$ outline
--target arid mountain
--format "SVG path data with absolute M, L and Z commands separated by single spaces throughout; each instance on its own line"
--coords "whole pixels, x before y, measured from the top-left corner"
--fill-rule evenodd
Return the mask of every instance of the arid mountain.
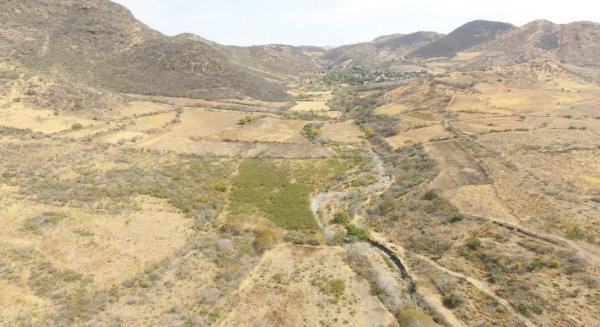
M 232 63 L 227 57 L 201 38 L 188 35 L 167 37 L 151 29 L 135 19 L 126 8 L 106 0 L 98 1 L 46 1 L 26 2 L 11 0 L 1 0 L 0 5 L 0 18 L 3 23 L 0 29 L 0 56 L 16 60 L 31 68 L 62 75 L 74 80 L 84 81 L 91 85 L 121 92 L 212 98 L 252 97 L 264 100 L 286 100 L 287 96 L 282 87 L 275 83 L 267 81 L 250 70 Z
M 346 64 L 355 65 L 369 65 L 396 60 L 402 60 L 407 54 L 440 38 L 443 35 L 432 32 L 417 32 L 410 34 L 397 34 L 380 37 L 370 42 L 356 44 L 352 45 L 342 46 L 331 50 L 322 57 L 331 65 L 337 66 Z
M 220 48 L 233 62 L 245 67 L 258 71 L 266 72 L 285 75 L 297 75 L 317 72 L 323 67 L 319 57 L 327 51 L 323 48 L 317 47 L 298 47 L 286 45 L 273 44 L 267 45 L 247 47 L 229 46 L 220 46 Z
M 465 66 L 472 67 L 481 67 L 495 65 L 503 65 L 522 62 L 536 58 L 544 58 L 554 61 L 575 72 L 588 77 L 599 78 L 596 71 L 600 65 L 600 24 L 589 22 L 576 22 L 564 25 L 560 25 L 544 20 L 538 20 L 500 35 L 495 39 L 471 50 L 481 54 L 468 62 Z
M 447 35 L 436 40 L 410 53 L 407 57 L 414 58 L 425 58 L 452 57 L 458 52 L 474 47 L 478 45 L 492 40 L 501 33 L 511 29 L 513 25 L 505 23 L 480 20 L 467 23 L 461 26 Z

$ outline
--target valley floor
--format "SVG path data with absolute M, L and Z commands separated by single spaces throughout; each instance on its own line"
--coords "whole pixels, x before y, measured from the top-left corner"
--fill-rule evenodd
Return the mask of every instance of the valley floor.
M 127 95 L 109 110 L 53 112 L 7 98 L 0 111 L 0 223 L 0 324 L 4 325 L 261 326 L 594 326 L 600 313 L 600 113 L 600 86 L 567 73 L 549 63 L 535 61 L 527 64 L 466 73 L 449 73 L 380 89 L 294 83 L 291 93 L 301 100 L 296 104 L 235 100 L 211 101 Z

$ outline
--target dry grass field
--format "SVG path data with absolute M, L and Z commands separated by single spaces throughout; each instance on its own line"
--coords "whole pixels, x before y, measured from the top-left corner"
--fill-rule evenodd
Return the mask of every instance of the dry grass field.
M 370 287 L 367 282 L 355 273 L 346 261 L 346 250 L 338 247 L 302 247 L 287 245 L 280 245 L 264 255 L 260 263 L 240 286 L 231 305 L 234 310 L 225 314 L 221 321 L 217 321 L 217 326 L 280 326 L 284 325 L 295 326 L 398 326 L 394 317 L 370 291 Z
M 93 121 L 72 116 L 68 116 L 56 115 L 53 110 L 36 110 L 20 104 L 15 104 L 7 108 L 3 108 L 0 114 L 0 121 L 2 126 L 20 129 L 28 129 L 37 132 L 48 134 L 60 132 L 71 129 L 76 124 L 83 126 L 89 126 L 93 124 Z
M 326 100 L 314 100 L 312 101 L 297 101 L 296 105 L 290 109 L 291 112 L 306 113 L 311 113 L 316 114 L 330 118 L 337 118 L 341 116 L 341 112 L 334 111 L 328 106 Z

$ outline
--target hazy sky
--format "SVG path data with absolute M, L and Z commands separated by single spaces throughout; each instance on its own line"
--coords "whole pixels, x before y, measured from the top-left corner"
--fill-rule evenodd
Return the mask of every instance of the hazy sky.
M 296 45 L 340 45 L 366 41 L 382 35 L 427 30 L 446 33 L 468 21 L 479 19 L 502 21 L 520 25 L 536 19 L 544 18 L 557 23 L 566 23 L 579 20 L 600 21 L 600 4 L 595 0 L 548 0 L 544 1 L 514 0 L 359 0 L 151 0 L 113 0 L 128 7 L 136 17 L 151 27 L 169 35 L 190 32 L 220 43 L 230 45 L 254 45 L 272 43 L 282 43 Z

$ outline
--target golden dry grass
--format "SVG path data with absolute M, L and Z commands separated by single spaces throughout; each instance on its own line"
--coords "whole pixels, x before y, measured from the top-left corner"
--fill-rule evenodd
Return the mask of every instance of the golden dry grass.
M 0 125 L 3 126 L 21 129 L 29 129 L 35 132 L 48 133 L 54 133 L 69 130 L 75 124 L 80 124 L 85 127 L 91 125 L 93 121 L 72 116 L 62 115 L 55 116 L 53 110 L 37 110 L 29 108 L 21 104 L 13 104 L 12 106 L 0 109 Z
M 261 262 L 241 285 L 232 304 L 232 309 L 218 322 L 216 326 L 282 326 L 343 324 L 351 326 L 372 326 L 376 325 L 397 326 L 394 316 L 386 310 L 376 297 L 371 295 L 368 284 L 360 280 L 345 261 L 346 254 L 343 248 L 328 247 L 318 248 L 287 245 L 280 245 L 264 255 Z M 345 282 L 344 291 L 337 304 L 332 296 L 320 290 L 316 283 L 337 278 Z
M 410 130 L 392 137 L 386 138 L 386 141 L 393 147 L 397 149 L 403 147 L 412 145 L 416 143 L 424 143 L 436 140 L 442 139 L 449 138 L 453 136 L 452 134 L 445 130 L 444 126 L 440 124 L 431 125 L 431 126 Z
M 297 101 L 295 106 L 288 110 L 292 112 L 307 113 L 311 113 L 316 114 L 330 118 L 337 118 L 341 116 L 341 113 L 337 111 L 333 111 L 327 104 L 327 100 L 316 100 L 312 101 Z
M 379 114 L 396 115 L 402 114 L 407 112 L 411 110 L 411 108 L 404 104 L 387 104 L 375 109 L 375 113 Z
M 237 126 L 220 131 L 206 136 L 204 139 L 216 141 L 221 141 L 225 140 L 229 141 L 246 142 L 281 143 L 309 144 L 309 142 L 303 135 L 303 127 L 310 122 L 297 120 L 287 120 L 270 117 L 264 117 L 242 126 Z
M 327 124 L 321 128 L 321 135 L 324 140 L 328 142 L 339 143 L 360 143 L 364 141 L 364 134 L 357 125 L 350 123 L 339 123 L 335 124 Z

